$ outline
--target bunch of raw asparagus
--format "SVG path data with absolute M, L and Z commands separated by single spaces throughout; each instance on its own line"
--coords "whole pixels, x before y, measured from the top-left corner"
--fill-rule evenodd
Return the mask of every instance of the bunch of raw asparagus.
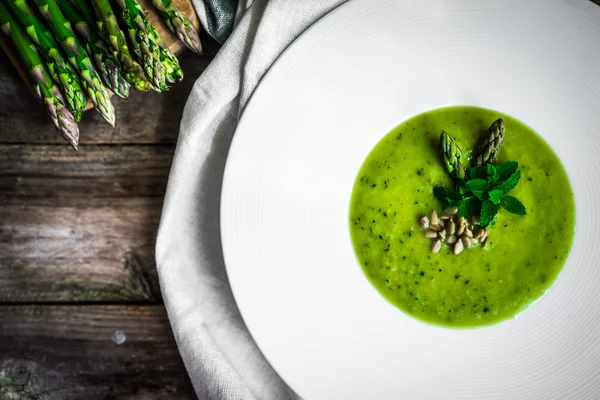
M 110 91 L 120 97 L 128 98 L 130 85 L 139 90 L 153 90 L 159 92 L 169 89 L 168 85 L 182 80 L 183 74 L 176 56 L 170 52 L 136 0 L 0 0 L 0 28 L 11 41 L 14 49 L 31 75 L 35 94 L 46 106 L 49 114 L 59 134 L 76 149 L 79 141 L 79 130 L 77 124 L 81 118 L 88 99 L 107 122 L 114 126 L 115 114 L 109 95 Z M 171 0 L 152 0 L 153 5 L 168 27 L 187 47 L 196 52 L 201 53 L 200 39 L 192 24 Z

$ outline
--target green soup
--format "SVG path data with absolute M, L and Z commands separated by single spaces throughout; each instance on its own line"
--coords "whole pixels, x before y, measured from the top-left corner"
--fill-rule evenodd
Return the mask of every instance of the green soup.
M 575 215 L 574 197 L 567 175 L 557 156 L 541 137 L 523 123 L 499 112 L 475 107 L 459 106 L 429 111 L 407 120 L 383 138 L 370 153 L 358 174 L 352 194 L 350 210 L 350 230 L 357 258 L 369 280 L 386 299 L 409 315 L 431 323 L 453 327 L 471 327 L 491 324 L 512 317 L 542 295 L 553 283 L 567 259 L 574 237 Z M 445 244 L 437 255 L 430 252 L 430 240 L 424 237 L 418 222 L 420 217 L 442 207 L 432 194 L 433 186 L 451 186 L 451 179 L 443 167 L 438 145 L 440 132 L 444 130 L 454 136 L 467 157 L 480 136 L 496 118 L 504 118 L 506 133 L 498 163 L 509 160 L 518 161 L 522 180 L 510 193 L 525 205 L 528 215 L 518 216 L 501 209 L 489 229 L 489 235 L 485 245 L 472 248 L 456 255 Z

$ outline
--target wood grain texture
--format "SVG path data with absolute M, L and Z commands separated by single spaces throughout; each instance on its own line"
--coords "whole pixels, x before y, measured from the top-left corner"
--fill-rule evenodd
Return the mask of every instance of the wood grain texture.
M 154 260 L 154 246 L 162 205 L 162 198 L 120 198 L 0 197 L 0 302 L 21 303 L 33 302 L 102 301 L 130 301 L 156 303 L 161 300 Z
M 68 207 L 71 198 L 136 197 L 163 197 L 174 150 L 174 145 L 109 146 L 103 145 L 85 147 L 78 153 L 65 146 L 41 145 L 37 146 L 25 145 L 0 146 L 0 196 L 21 197 L 48 197 L 59 198 L 55 202 Z
M 154 261 L 154 243 L 174 147 L 184 103 L 193 84 L 190 74 L 198 75 L 210 60 L 209 52 L 201 57 L 187 51 L 183 59 L 188 84 L 176 85 L 172 91 L 161 95 L 137 92 L 121 107 L 127 115 L 116 129 L 112 129 L 92 113 L 87 113 L 83 127 L 93 135 L 89 142 L 84 138 L 79 152 L 72 151 L 56 138 L 52 127 L 48 126 L 49 144 L 17 144 L 22 138 L 0 144 L 0 302 L 22 303 L 35 302 L 118 302 L 129 301 L 154 303 L 161 301 Z M 2 91 L 0 113 L 0 137 L 8 138 L 17 126 L 31 142 L 44 142 L 45 138 L 36 136 L 49 123 L 42 108 L 39 119 L 29 117 L 35 110 L 25 107 L 19 118 L 13 116 L 9 107 L 33 100 L 10 65 L 4 64 L 13 75 L 0 73 L 0 81 L 14 83 L 13 90 Z M 147 146 L 134 143 L 154 143 Z M 175 98 L 167 102 L 172 94 Z M 111 143 L 105 145 L 90 143 Z
M 10 62 L 0 52 L 0 304 L 0 356 L 0 399 L 68 400 L 73 399 L 194 399 L 194 393 L 179 355 L 162 302 L 154 261 L 154 244 L 168 175 L 184 104 L 195 81 L 217 52 L 217 45 L 208 39 L 208 51 L 201 57 L 186 50 L 179 58 L 187 78 L 162 95 L 133 91 L 130 100 L 113 99 L 117 112 L 117 128 L 111 129 L 94 111 L 86 113 L 81 124 L 82 142 L 79 153 L 70 150 L 56 134 L 46 115 L 44 107 L 37 104 Z M 124 332 L 125 342 L 119 345 L 115 340 L 116 331 Z M 166 42 L 176 43 L 166 35 Z
M 177 399 L 194 399 L 193 390 L 180 359 L 164 309 L 160 306 L 0 306 L 0 399 L 58 400 Z
M 154 265 L 153 247 L 174 146 L 89 146 L 76 153 L 64 146 L 38 145 L 7 145 L 0 148 L 0 302 L 81 301 L 136 301 L 155 302 L 161 300 Z

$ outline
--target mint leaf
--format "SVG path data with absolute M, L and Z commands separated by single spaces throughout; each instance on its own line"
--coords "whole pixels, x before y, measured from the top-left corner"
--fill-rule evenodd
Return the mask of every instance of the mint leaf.
M 473 167 L 468 170 L 470 179 L 486 179 L 487 177 L 487 172 L 486 168 L 482 167 Z
M 445 201 L 440 201 L 441 206 L 442 210 L 446 210 L 448 208 L 452 206 L 451 204 Z
M 526 208 L 517 198 L 507 195 L 500 200 L 500 204 L 503 208 L 512 213 L 519 215 L 526 215 Z
M 483 179 L 474 179 L 465 183 L 465 187 L 470 190 L 473 191 L 484 191 L 486 190 L 488 186 L 487 182 Z
M 448 199 L 458 199 L 460 200 L 462 196 L 457 192 L 454 190 L 443 187 L 434 187 L 433 191 L 434 197 L 440 201 L 444 201 Z
M 475 190 L 471 192 L 478 198 L 478 199 L 483 200 L 483 197 L 484 191 L 477 191 Z
M 468 197 L 463 199 L 459 202 L 457 206 L 458 210 L 458 215 L 462 217 L 467 217 L 475 215 L 478 215 L 481 208 L 481 202 L 478 198 L 474 197 Z
M 492 222 L 499 210 L 499 206 L 495 204 L 489 200 L 487 200 L 482 203 L 480 218 L 480 225 L 485 228 Z
M 487 181 L 490 183 L 495 183 L 497 180 L 499 175 L 498 174 L 496 168 L 493 164 L 487 164 Z
M 520 170 L 517 170 L 512 173 L 513 174 L 503 182 L 494 189 L 501 190 L 505 193 L 506 193 L 516 187 L 519 182 L 521 175 L 521 174 Z
M 460 201 L 462 197 L 460 193 L 459 193 L 454 190 L 443 187 L 434 187 L 433 192 L 435 198 L 442 204 L 442 208 L 445 209 L 453 205 L 457 205 Z
M 489 199 L 495 204 L 499 204 L 498 203 L 500 199 L 504 194 L 505 193 L 501 190 L 496 190 L 498 189 L 488 192 Z
M 444 210 L 452 206 L 457 206 L 460 202 L 462 200 L 458 199 L 447 198 L 445 199 L 440 201 L 443 210 Z
M 515 161 L 507 161 L 497 166 L 496 170 L 498 174 L 498 182 L 502 182 L 506 180 L 516 171 L 518 167 L 518 163 Z

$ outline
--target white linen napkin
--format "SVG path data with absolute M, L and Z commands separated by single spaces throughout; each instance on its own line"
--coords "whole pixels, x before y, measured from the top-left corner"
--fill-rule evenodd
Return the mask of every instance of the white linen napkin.
M 179 349 L 197 394 L 202 399 L 294 399 L 298 396 L 281 380 L 262 355 L 246 329 L 232 295 L 224 267 L 219 226 L 221 185 L 226 156 L 240 115 L 249 98 L 266 71 L 291 42 L 321 17 L 346 0 L 254 0 L 244 11 L 231 35 L 213 61 L 195 84 L 185 107 L 177 146 L 166 194 L 156 247 L 157 266 L 164 300 Z M 204 7 L 203 0 L 194 0 L 196 8 Z

